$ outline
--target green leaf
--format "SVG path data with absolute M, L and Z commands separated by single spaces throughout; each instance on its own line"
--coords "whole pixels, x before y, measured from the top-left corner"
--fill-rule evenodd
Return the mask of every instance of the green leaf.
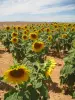
M 39 95 L 36 90 L 33 86 L 29 86 L 28 89 L 31 95 L 30 99 L 31 97 L 31 99 L 28 100 L 38 100 L 39 99 Z
M 3 77 L 0 77 L 0 80 L 3 80 Z
M 37 82 L 39 83 L 36 83 L 35 87 L 36 89 L 41 87 L 42 86 L 42 82 Z
M 13 91 L 12 91 L 10 91 L 4 95 L 4 100 L 19 100 L 17 99 L 18 93 Z
M 74 90 L 72 97 L 74 100 L 75 98 L 75 92 Z

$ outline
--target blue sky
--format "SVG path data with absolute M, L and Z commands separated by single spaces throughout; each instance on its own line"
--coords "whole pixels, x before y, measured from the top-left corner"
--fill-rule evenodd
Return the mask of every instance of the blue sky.
M 54 21 L 59 22 L 75 22 L 75 0 L 0 0 L 0 21 L 31 21 L 38 22 L 40 21 L 43 22 L 41 21 L 46 22 L 50 22 Z

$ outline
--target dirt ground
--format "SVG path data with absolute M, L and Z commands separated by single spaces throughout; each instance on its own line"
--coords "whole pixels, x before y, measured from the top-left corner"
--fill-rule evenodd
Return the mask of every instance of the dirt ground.
M 17 25 L 21 25 L 34 24 L 41 24 L 46 22 L 23 22 L 17 21 L 15 22 L 0 22 L 0 28 L 5 27 L 3 26 L 8 26 Z
M 51 77 L 53 81 L 53 83 L 49 90 L 50 98 L 50 100 L 75 100 L 75 99 L 71 99 L 73 98 L 69 95 L 63 95 L 65 94 L 61 93 L 61 89 L 59 77 L 60 75 L 60 71 L 62 68 L 64 64 L 63 60 L 58 58 L 55 58 L 55 59 L 57 63 L 56 67 L 55 68 L 52 73 Z M 5 51 L 5 49 L 3 45 L 2 46 L 0 42 L 0 76 L 2 76 L 6 69 L 7 70 L 11 64 L 12 66 L 13 64 L 13 62 L 12 55 Z M 3 87 L 2 87 L 4 83 L 3 84 L 0 80 L 0 100 L 4 100 L 3 97 L 3 96 L 6 91 L 7 84 Z

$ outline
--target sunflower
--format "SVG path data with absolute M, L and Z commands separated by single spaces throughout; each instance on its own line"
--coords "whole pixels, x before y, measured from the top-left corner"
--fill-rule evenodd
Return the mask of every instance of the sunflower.
M 45 29 L 48 31 L 46 32 L 50 32 L 50 28 Z
M 50 36 L 52 35 L 48 36 L 48 40 L 51 41 L 52 40 L 52 36 Z
M 18 38 L 14 37 L 11 39 L 12 44 L 13 43 L 17 43 L 18 42 Z
M 73 33 L 75 31 L 75 27 L 72 27 L 71 30 Z
M 18 35 L 18 33 L 14 32 L 10 35 L 13 37 L 17 37 Z
M 28 35 L 29 31 L 30 30 L 24 30 L 23 34 Z
M 46 71 L 45 73 L 46 77 L 49 77 L 51 74 L 56 65 L 56 62 L 54 58 L 52 57 L 49 58 L 51 59 L 47 59 L 50 61 L 50 65 Z
M 17 29 L 20 30 L 21 28 L 21 26 L 17 26 Z
M 16 26 L 13 26 L 13 29 L 16 30 Z
M 49 68 L 45 73 L 46 77 L 49 77 L 50 76 L 52 72 L 52 68 Z
M 15 68 L 7 70 L 4 74 L 4 80 L 6 80 L 8 82 L 15 84 L 22 84 L 20 83 L 25 82 L 29 79 L 29 75 L 30 71 L 23 65 L 19 66 Z
M 6 26 L 6 30 L 9 30 L 10 28 L 10 26 Z
M 32 40 L 36 40 L 38 37 L 39 36 L 35 33 L 30 33 L 29 38 Z
M 32 46 L 32 50 L 35 52 L 40 52 L 44 47 L 44 43 L 42 42 L 34 42 Z
M 61 37 L 63 38 L 67 38 L 68 36 L 68 34 L 62 34 Z
M 26 35 L 22 35 L 22 39 L 24 40 L 28 40 L 28 36 Z
M 67 31 L 67 27 L 65 27 L 63 29 L 65 33 Z

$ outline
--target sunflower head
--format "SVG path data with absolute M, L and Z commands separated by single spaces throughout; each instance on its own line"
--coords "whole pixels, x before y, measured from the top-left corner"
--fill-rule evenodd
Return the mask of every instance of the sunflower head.
M 21 26 L 17 26 L 17 29 L 20 30 L 21 28 Z
M 68 36 L 68 34 L 62 34 L 61 37 L 63 38 L 67 38 Z
M 75 27 L 72 27 L 71 30 L 73 33 L 75 31 Z
M 13 43 L 17 43 L 18 42 L 18 38 L 14 37 L 11 39 L 12 44 Z
M 50 76 L 52 72 L 52 68 L 49 68 L 45 73 L 46 78 L 47 77 L 51 77 Z
M 6 26 L 6 30 L 10 30 L 10 26 Z
M 4 80 L 6 80 L 8 82 L 15 84 L 22 84 L 20 83 L 25 82 L 29 79 L 29 75 L 30 71 L 23 65 L 19 66 L 15 68 L 7 70 L 4 74 Z
M 67 29 L 66 25 L 63 30 L 64 30 L 65 33 Z
M 16 26 L 13 26 L 13 29 L 16 30 Z
M 56 65 L 56 62 L 54 58 L 52 57 L 49 58 L 45 60 L 47 60 L 51 63 L 50 64 L 45 72 L 46 77 L 49 77 L 51 74 Z
M 52 35 L 50 35 L 49 37 L 48 35 L 48 40 L 51 41 L 52 39 Z
M 13 37 L 17 37 L 18 35 L 18 33 L 14 32 L 10 35 Z
M 28 36 L 27 35 L 23 35 L 22 38 L 24 40 L 28 40 Z
M 23 29 L 27 29 L 27 25 L 23 27 L 25 28 Z
M 35 52 L 40 52 L 43 48 L 44 50 L 44 43 L 42 42 L 34 42 L 32 46 L 32 50 Z
M 47 32 L 50 32 L 50 28 L 47 28 Z
M 36 40 L 38 37 L 37 33 L 30 33 L 29 38 L 32 40 Z

